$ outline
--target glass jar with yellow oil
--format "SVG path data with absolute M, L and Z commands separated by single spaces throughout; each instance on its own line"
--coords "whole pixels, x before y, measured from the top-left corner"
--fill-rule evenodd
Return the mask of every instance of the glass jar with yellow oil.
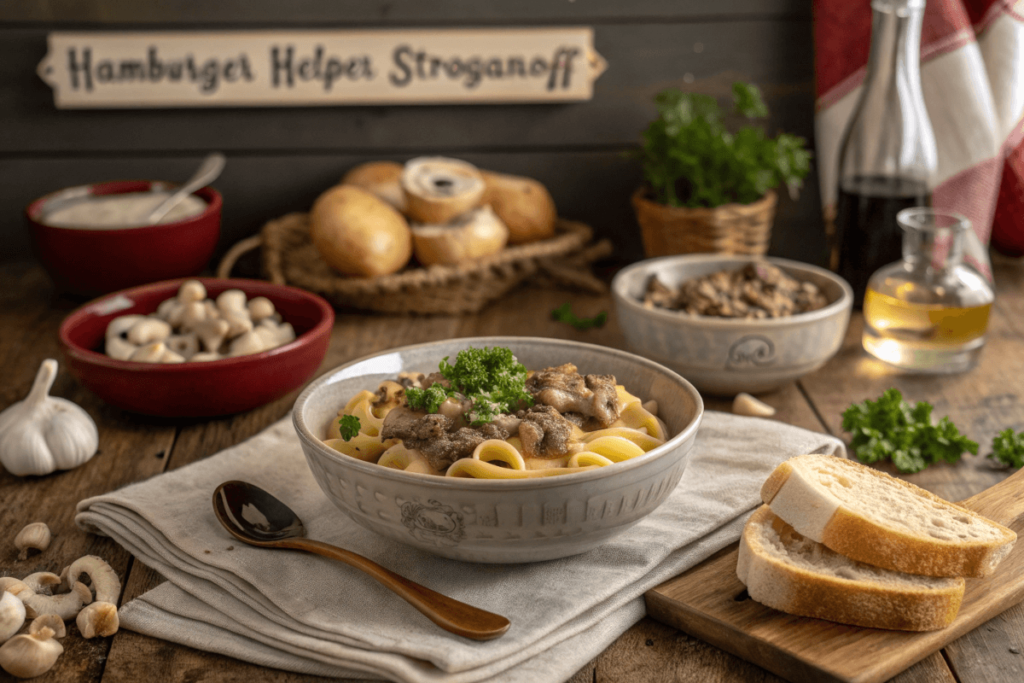
M 978 273 L 963 263 L 963 244 L 971 225 L 968 219 L 957 213 L 924 207 L 903 209 L 897 215 L 897 222 L 903 232 L 903 260 L 878 269 L 869 279 L 863 306 L 865 323 L 862 341 L 864 348 L 873 356 L 892 365 L 917 372 L 945 373 L 966 371 L 976 364 L 983 346 L 994 294 L 987 281 Z

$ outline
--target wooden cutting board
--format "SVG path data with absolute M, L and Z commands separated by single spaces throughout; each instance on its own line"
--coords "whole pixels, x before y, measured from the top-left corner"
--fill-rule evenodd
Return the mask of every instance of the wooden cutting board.
M 1020 537 L 1009 556 L 1000 563 L 994 574 L 984 579 L 967 579 L 965 595 L 956 621 L 941 631 L 918 633 L 862 628 L 785 614 L 751 601 L 736 574 L 738 544 L 732 545 L 679 576 L 645 593 L 648 615 L 762 667 L 794 683 L 813 682 L 873 683 L 885 681 L 1024 599 L 1024 487 L 1024 469 L 996 485 L 968 499 L 960 504 L 1013 529 Z

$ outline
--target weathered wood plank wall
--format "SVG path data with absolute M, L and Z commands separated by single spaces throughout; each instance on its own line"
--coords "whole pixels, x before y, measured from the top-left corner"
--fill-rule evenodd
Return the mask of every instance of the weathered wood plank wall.
M 129 0 L 38 0 L 0 5 L 0 245 L 0 262 L 32 258 L 20 211 L 34 197 L 68 185 L 119 178 L 184 179 L 208 150 L 220 149 L 229 156 L 228 168 L 215 185 L 226 197 L 221 249 L 254 232 L 269 218 L 306 207 L 352 165 L 370 159 L 404 160 L 423 153 L 459 156 L 485 168 L 533 176 L 548 184 L 563 215 L 588 222 L 615 241 L 622 261 L 643 257 L 628 197 L 641 180 L 637 164 L 625 156 L 654 112 L 653 94 L 672 86 L 726 96 L 734 79 L 749 79 L 762 86 L 773 112 L 769 130 L 785 129 L 813 139 L 813 50 L 809 3 L 793 0 L 637 0 L 528 0 L 493 2 L 458 0 L 385 1 L 277 0 L 174 0 L 144 4 Z M 595 46 L 610 64 L 589 102 L 566 104 L 253 109 L 56 111 L 49 88 L 35 75 L 35 67 L 46 52 L 46 34 L 52 30 L 302 28 L 534 26 L 583 24 L 595 28 Z M 824 248 L 816 180 L 813 174 L 799 200 L 782 199 L 771 253 L 822 263 Z

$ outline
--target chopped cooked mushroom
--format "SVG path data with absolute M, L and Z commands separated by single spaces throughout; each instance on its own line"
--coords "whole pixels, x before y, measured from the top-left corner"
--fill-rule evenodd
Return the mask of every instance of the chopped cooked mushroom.
M 619 417 L 619 409 L 614 377 L 610 375 L 580 375 L 575 365 L 569 363 L 556 367 L 550 367 L 533 374 L 526 382 L 526 388 L 538 403 L 553 407 L 560 413 L 577 413 L 593 419 L 600 427 L 607 427 Z
M 651 277 L 644 298 L 645 307 L 678 310 L 694 315 L 755 319 L 786 317 L 823 308 L 829 304 L 828 299 L 815 284 L 796 280 L 777 267 L 765 262 L 755 262 L 735 271 L 721 271 L 683 282 L 676 290 L 659 281 L 657 276 Z

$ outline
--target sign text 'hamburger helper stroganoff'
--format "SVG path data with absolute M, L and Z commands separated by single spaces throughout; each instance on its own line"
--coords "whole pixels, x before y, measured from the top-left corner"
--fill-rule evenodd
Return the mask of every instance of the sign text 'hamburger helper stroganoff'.
M 560 101 L 584 100 L 592 97 L 593 82 L 607 66 L 594 50 L 591 28 L 502 30 L 335 31 L 194 32 L 50 33 L 48 53 L 38 67 L 39 76 L 53 88 L 57 108 L 101 108 L 234 106 L 324 106 L 354 104 L 388 104 Z

